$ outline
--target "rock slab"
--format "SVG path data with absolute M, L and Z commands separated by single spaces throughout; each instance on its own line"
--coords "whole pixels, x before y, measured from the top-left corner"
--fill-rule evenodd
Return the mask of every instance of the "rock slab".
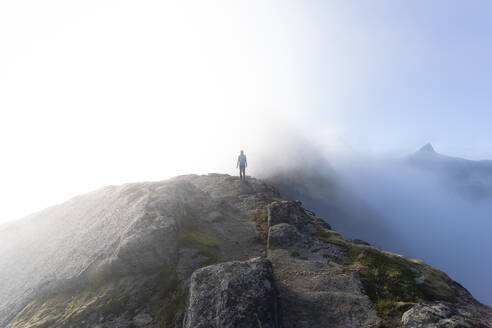
M 419 303 L 403 314 L 402 319 L 403 324 L 401 328 L 486 328 L 491 327 L 490 320 L 490 313 L 479 314 L 480 310 L 476 306 L 471 309 L 461 306 L 454 306 L 451 304 L 445 304 L 441 302 L 432 302 L 430 303 Z M 470 304 L 469 303 L 468 308 L 474 305 Z

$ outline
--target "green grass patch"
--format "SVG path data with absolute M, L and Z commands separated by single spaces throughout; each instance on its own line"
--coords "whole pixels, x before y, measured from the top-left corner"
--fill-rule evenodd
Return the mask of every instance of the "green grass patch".
M 318 231 L 316 235 L 319 239 L 325 242 L 333 244 L 341 247 L 345 249 L 349 247 L 349 244 L 342 235 L 337 232 L 333 230 L 328 230 L 318 225 Z
M 397 302 L 393 300 L 389 299 L 379 299 L 374 305 L 374 307 L 380 317 L 386 317 L 396 308 Z
M 294 257 L 299 257 L 300 255 L 300 254 L 297 250 L 293 249 L 290 250 L 290 255 Z
M 268 228 L 269 230 L 268 221 L 268 215 L 264 209 L 257 209 L 253 215 L 252 219 L 256 224 L 257 229 L 259 230 L 262 236 L 262 240 L 266 246 L 268 236 Z
M 201 246 L 216 248 L 218 248 L 220 245 L 219 241 L 215 237 L 207 235 L 199 231 L 198 227 L 194 224 L 192 219 L 186 215 L 181 218 L 180 225 L 178 231 L 178 239 L 181 245 L 190 247 L 195 248 Z
M 333 235 L 331 231 L 324 230 L 320 230 L 319 232 L 318 230 L 317 236 L 321 239 L 325 241 L 329 241 Z
M 186 302 L 187 297 L 188 293 L 188 289 L 186 285 L 182 282 L 170 296 L 169 300 L 166 306 L 165 305 L 163 320 L 164 318 L 165 327 L 181 327 L 185 312 Z
M 125 309 L 127 301 L 128 301 L 128 297 L 127 295 L 123 295 L 117 298 L 109 298 L 106 303 L 104 308 L 104 312 L 107 313 L 117 313 L 121 312 Z
M 44 296 L 40 296 L 29 303 L 22 311 L 18 313 L 12 321 L 13 322 L 25 324 L 29 322 L 36 314 L 39 310 L 40 307 L 46 302 L 46 298 Z
M 156 285 L 156 289 L 150 303 L 154 319 L 146 328 L 181 328 L 184 316 L 188 291 L 188 289 L 186 285 L 180 281 L 175 270 L 174 270 L 168 275 L 163 276 L 162 284 Z
M 72 297 L 72 299 L 70 303 L 69 302 L 65 309 L 64 316 L 67 317 L 71 315 L 80 304 L 80 298 Z
M 342 240 L 344 239 L 342 235 L 339 233 L 333 230 L 328 230 L 318 226 L 318 230 L 317 234 L 318 238 L 328 242 L 332 242 L 338 240 Z
M 418 289 L 415 278 L 415 273 L 395 259 L 381 253 L 375 252 L 371 254 L 365 253 L 361 259 L 361 263 L 366 266 L 366 270 L 362 270 L 364 278 L 370 286 L 370 296 L 374 300 L 389 299 L 393 299 L 394 301 L 413 302 L 424 298 L 423 293 Z
M 362 283 L 378 314 L 383 320 L 390 319 L 390 315 L 396 311 L 398 302 L 412 303 L 427 299 L 416 283 L 416 274 L 399 260 L 374 249 L 366 249 L 362 250 L 353 248 L 348 252 L 348 256 L 352 262 L 359 262 L 362 266 L 359 271 Z
M 347 252 L 347 255 L 352 262 L 358 262 L 361 256 L 361 251 L 352 249 Z
M 214 237 L 209 236 L 204 234 L 197 231 L 186 231 L 184 232 L 182 231 L 179 237 L 181 241 L 187 244 L 194 244 L 201 245 L 209 247 L 219 247 L 220 245 L 219 241 Z

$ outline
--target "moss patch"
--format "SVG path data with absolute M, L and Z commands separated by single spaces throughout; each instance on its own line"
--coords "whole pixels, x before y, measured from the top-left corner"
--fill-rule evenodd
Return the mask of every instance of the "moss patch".
M 368 288 L 369 296 L 375 301 L 383 299 L 388 299 L 396 301 L 411 302 L 417 301 L 425 298 L 424 294 L 420 291 L 416 283 L 416 274 L 399 261 L 379 252 L 372 252 L 368 251 L 363 253 L 359 258 L 360 261 L 366 268 L 360 271 Z
M 395 327 L 399 325 L 401 316 L 399 304 L 415 303 L 419 301 L 428 299 L 425 295 L 419 288 L 416 282 L 416 274 L 398 259 L 372 248 L 353 248 L 347 253 L 350 260 L 357 263 L 361 266 L 359 270 L 360 276 L 366 292 L 374 305 L 379 317 L 383 319 L 383 327 Z
M 392 310 L 396 307 L 397 302 L 393 300 L 389 299 L 379 299 L 374 305 L 374 307 L 380 317 L 387 317 Z
M 197 231 L 181 231 L 181 233 L 179 237 L 181 242 L 188 244 L 199 245 L 205 246 L 208 247 L 219 247 L 220 244 L 218 240 L 214 237 L 209 236 L 204 234 Z
M 294 257 L 299 257 L 300 255 L 300 254 L 297 250 L 293 249 L 290 250 L 290 255 Z
M 74 297 L 72 297 L 72 299 L 65 309 L 64 316 L 67 317 L 71 315 L 79 306 L 81 302 L 80 298 Z
M 317 226 L 318 230 L 317 235 L 317 237 L 321 240 L 341 247 L 345 249 L 349 249 L 350 247 L 350 243 L 339 233 L 333 230 L 328 230 L 318 225 Z
M 324 230 L 319 230 L 317 234 L 317 236 L 321 239 L 325 241 L 330 241 L 333 235 L 332 231 Z
M 186 301 L 188 293 L 188 289 L 186 285 L 182 283 L 174 291 L 171 295 L 167 304 L 164 310 L 164 319 L 165 327 L 181 327 L 184 316 L 186 304 Z
M 251 220 L 255 222 L 257 228 L 260 232 L 262 236 L 262 240 L 266 246 L 267 243 L 268 235 L 268 228 L 269 230 L 268 223 L 268 216 L 267 212 L 263 209 L 257 209 L 253 215 Z
M 165 279 L 162 284 L 157 285 L 153 296 L 150 303 L 154 319 L 146 328 L 181 328 L 186 306 L 186 301 L 188 293 L 188 289 L 186 285 L 180 281 L 175 270 L 169 276 L 163 277 Z
M 116 298 L 109 298 L 106 303 L 104 308 L 104 312 L 107 313 L 117 313 L 122 312 L 125 308 L 126 304 L 128 300 L 128 296 L 126 295 L 122 295 Z

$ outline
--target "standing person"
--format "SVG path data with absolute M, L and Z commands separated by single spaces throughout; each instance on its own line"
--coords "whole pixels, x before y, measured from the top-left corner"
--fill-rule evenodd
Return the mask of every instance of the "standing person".
M 243 150 L 241 150 L 238 159 L 237 163 L 237 167 L 239 167 L 240 171 L 240 179 L 245 181 L 246 180 L 245 173 L 245 169 L 247 166 L 247 160 L 246 155 L 245 155 Z

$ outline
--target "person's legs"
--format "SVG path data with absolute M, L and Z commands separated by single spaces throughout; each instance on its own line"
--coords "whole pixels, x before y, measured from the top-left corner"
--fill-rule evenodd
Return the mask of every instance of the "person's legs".
M 245 166 L 240 166 L 240 178 L 241 180 L 245 180 Z

